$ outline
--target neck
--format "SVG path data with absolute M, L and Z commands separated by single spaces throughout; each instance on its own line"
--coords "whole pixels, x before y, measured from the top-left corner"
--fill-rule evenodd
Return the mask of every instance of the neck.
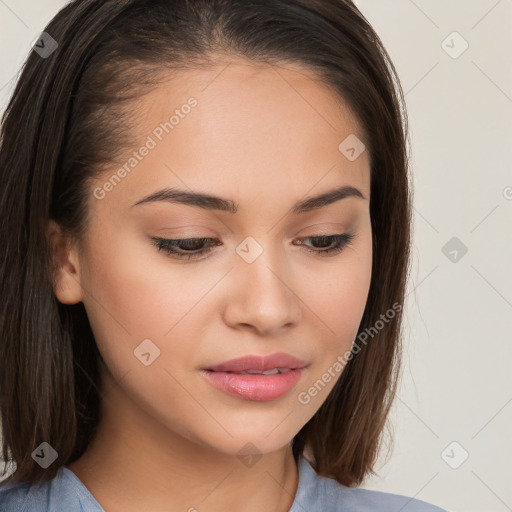
M 106 512 L 151 510 L 155 512 L 162 512 L 207 510 L 211 512 L 224 511 L 228 508 L 248 512 L 266 510 L 278 512 L 288 512 L 292 504 L 298 487 L 298 469 L 295 463 L 290 444 L 272 453 L 264 454 L 257 460 L 216 451 L 214 447 L 195 442 L 174 432 L 127 399 L 120 386 L 111 386 L 110 391 L 103 396 L 101 419 L 95 437 L 82 457 L 67 466 L 83 483 Z

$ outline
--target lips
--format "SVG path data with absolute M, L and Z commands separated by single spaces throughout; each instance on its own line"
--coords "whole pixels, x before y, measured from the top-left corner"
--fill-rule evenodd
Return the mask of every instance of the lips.
M 285 373 L 291 370 L 303 368 L 307 366 L 307 362 L 285 353 L 277 353 L 264 356 L 252 355 L 248 355 L 220 363 L 220 364 L 203 368 L 203 370 L 218 372 L 230 372 L 244 374 L 258 374 L 271 375 Z
M 291 369 L 282 374 L 264 375 L 266 374 L 246 374 L 234 372 L 230 372 L 201 370 L 201 373 L 212 386 L 221 391 L 237 398 L 249 401 L 272 401 L 288 395 L 291 390 L 297 385 L 306 369 L 304 368 Z

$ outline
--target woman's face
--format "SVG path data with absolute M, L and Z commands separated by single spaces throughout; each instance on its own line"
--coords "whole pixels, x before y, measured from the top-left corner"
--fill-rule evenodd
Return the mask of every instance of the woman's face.
M 109 376 L 118 381 L 124 401 L 111 407 L 136 406 L 145 418 L 193 442 L 233 455 L 249 442 L 264 454 L 284 447 L 321 406 L 341 374 L 364 312 L 371 277 L 372 237 L 369 211 L 370 171 L 369 153 L 360 146 L 361 128 L 348 109 L 309 72 L 292 65 L 276 68 L 232 60 L 208 69 L 183 71 L 142 99 L 140 108 L 133 111 L 138 144 L 96 181 L 89 198 L 91 218 L 82 253 L 76 255 L 77 278 L 69 280 L 68 295 L 57 295 L 64 303 L 75 286 L 77 301 L 82 299 Z M 215 380 L 233 383 L 228 391 L 218 388 L 204 369 L 247 355 L 264 356 L 285 352 L 306 365 L 291 376 L 253 376 L 216 373 Z M 294 210 L 298 203 L 342 187 L 352 187 L 362 193 L 314 205 Z M 155 245 L 154 239 L 207 238 L 175 245 L 177 252 L 205 252 L 189 259 L 166 253 Z M 162 189 L 214 196 L 223 200 L 191 200 L 192 196 L 143 201 Z M 319 237 L 351 233 L 355 236 L 341 251 L 323 254 L 319 251 L 336 247 L 339 240 Z

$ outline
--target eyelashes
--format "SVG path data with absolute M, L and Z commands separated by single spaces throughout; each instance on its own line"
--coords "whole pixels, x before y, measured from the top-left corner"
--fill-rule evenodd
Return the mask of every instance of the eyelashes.
M 168 239 L 157 237 L 151 237 L 153 245 L 155 245 L 159 251 L 162 251 L 174 257 L 188 259 L 200 257 L 204 254 L 211 252 L 213 246 L 220 245 L 222 244 L 217 240 L 212 238 L 200 238 L 178 239 Z M 196 249 L 198 244 L 204 244 L 208 242 L 207 248 Z M 175 248 L 180 245 L 185 245 L 185 248 L 177 249 Z M 193 252 L 190 251 L 191 248 Z
M 174 258 L 188 260 L 198 258 L 211 252 L 215 246 L 222 245 L 219 240 L 212 238 L 169 239 L 157 237 L 151 237 L 152 244 L 159 250 Z M 356 234 L 355 232 L 348 232 L 339 234 L 314 236 L 306 237 L 299 239 L 301 241 L 300 245 L 304 247 L 306 251 L 322 257 L 335 255 L 340 253 L 346 247 L 350 245 Z M 310 240 L 321 247 L 310 247 L 303 243 L 302 240 Z

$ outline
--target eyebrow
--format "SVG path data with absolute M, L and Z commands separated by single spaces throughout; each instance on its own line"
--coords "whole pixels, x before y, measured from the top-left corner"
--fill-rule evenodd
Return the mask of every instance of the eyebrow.
M 181 190 L 174 188 L 166 188 L 150 194 L 133 204 L 132 207 L 134 206 L 156 202 L 168 202 L 182 204 L 201 208 L 207 210 L 218 210 L 234 214 L 238 212 L 239 205 L 232 200 L 198 192 Z M 307 198 L 296 203 L 291 212 L 296 215 L 327 206 L 337 201 L 350 197 L 366 199 L 359 189 L 351 186 L 343 186 L 315 196 Z

